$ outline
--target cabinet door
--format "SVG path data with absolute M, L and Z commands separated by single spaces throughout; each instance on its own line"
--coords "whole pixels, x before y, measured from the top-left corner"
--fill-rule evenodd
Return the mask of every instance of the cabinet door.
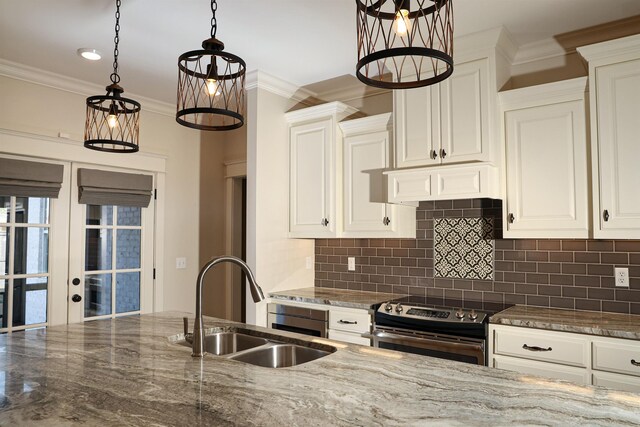
M 397 168 L 433 165 L 440 163 L 439 153 L 440 145 L 439 98 L 439 87 L 435 85 L 420 88 L 394 91 L 395 154 L 396 162 Z
M 335 227 L 331 202 L 333 195 L 331 190 L 332 180 L 332 166 L 333 140 L 332 119 L 325 120 L 291 127 L 290 132 L 290 236 L 295 237 L 331 237 L 334 233 Z
M 505 124 L 507 171 L 507 212 L 505 237 L 563 237 L 567 238 L 588 237 L 588 188 L 585 119 L 584 102 L 572 101 L 505 112 Z
M 593 156 L 598 158 L 593 167 L 598 170 L 598 176 L 594 177 L 599 185 L 596 191 L 599 195 L 599 207 L 594 221 L 596 238 L 640 238 L 640 198 L 637 193 L 640 183 L 640 168 L 637 163 L 640 158 L 640 121 L 638 113 L 640 109 L 640 59 L 596 68 L 597 152 Z
M 441 140 L 441 155 L 443 163 L 447 163 L 490 160 L 489 145 L 489 105 L 488 60 L 484 59 L 456 65 L 452 76 L 440 84 Z
M 384 199 L 385 190 L 382 172 L 384 168 L 388 167 L 389 149 L 389 132 L 377 132 L 373 133 L 348 137 L 344 141 L 344 232 L 376 231 L 388 231 L 392 229 L 385 219 L 387 215 L 386 205 Z

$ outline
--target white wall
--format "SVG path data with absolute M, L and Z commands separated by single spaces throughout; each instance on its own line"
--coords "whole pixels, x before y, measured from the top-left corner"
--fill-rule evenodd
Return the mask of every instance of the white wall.
M 288 239 L 289 208 L 289 149 L 287 124 L 284 119 L 284 114 L 293 104 L 290 100 L 258 87 L 247 91 L 248 106 L 247 135 L 247 175 L 248 179 L 247 198 L 247 260 L 265 294 L 271 291 L 313 286 L 314 281 L 313 270 L 305 270 L 305 257 L 314 255 L 314 240 Z M 266 325 L 266 304 L 254 305 L 249 292 L 247 298 L 247 323 Z
M 170 105 L 164 113 L 146 111 L 144 102 L 134 95 L 124 92 L 142 103 L 140 130 L 140 142 L 141 152 L 160 155 L 166 158 L 165 214 L 164 241 L 159 243 L 164 249 L 164 259 L 159 261 L 164 269 L 164 310 L 180 310 L 193 312 L 195 307 L 195 285 L 198 269 L 199 168 L 200 132 L 176 124 Z M 85 116 L 85 98 L 90 95 L 103 94 L 105 89 L 98 87 L 95 93 L 79 93 L 68 89 L 68 81 L 66 90 L 58 89 L 51 85 L 48 72 L 43 74 L 41 83 L 35 83 L 0 74 L 0 130 L 24 132 L 36 135 L 57 138 L 59 132 L 68 134 L 71 141 L 81 146 Z M 175 257 L 187 257 L 187 270 L 175 270 Z M 46 157 L 48 153 L 34 152 L 33 156 Z M 87 88 L 86 84 L 78 81 L 78 87 Z M 52 142 L 52 151 L 57 143 Z M 112 156 L 127 156 L 121 153 Z

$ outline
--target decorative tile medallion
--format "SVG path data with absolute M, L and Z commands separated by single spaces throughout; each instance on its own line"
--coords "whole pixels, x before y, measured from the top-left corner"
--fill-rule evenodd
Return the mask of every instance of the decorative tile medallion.
M 493 280 L 494 252 L 494 231 L 493 218 L 440 218 L 434 220 L 434 277 L 486 280 Z

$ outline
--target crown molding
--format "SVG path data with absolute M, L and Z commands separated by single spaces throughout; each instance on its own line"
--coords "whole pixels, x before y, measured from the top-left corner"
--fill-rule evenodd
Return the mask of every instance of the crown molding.
M 14 79 L 19 80 L 76 94 L 86 97 L 106 92 L 104 86 L 65 76 L 22 64 L 17 63 L 0 58 L 0 75 Z M 176 109 L 175 105 L 131 93 L 130 97 L 141 103 L 143 111 L 147 111 L 168 116 L 174 117 Z
M 335 117 L 336 121 L 339 121 L 360 111 L 359 110 L 341 102 L 336 101 L 315 106 L 292 111 L 285 114 L 285 118 L 288 123 L 298 123 L 321 118 L 331 117 Z
M 590 64 L 595 63 L 606 62 L 614 58 L 631 57 L 637 57 L 640 53 L 640 34 L 639 34 L 612 40 L 586 46 L 578 47 L 577 50 L 581 56 L 587 60 Z
M 344 135 L 347 136 L 355 135 L 367 132 L 376 132 L 389 130 L 392 125 L 392 113 L 385 113 L 376 115 L 341 122 L 339 125 L 342 130 Z
M 588 90 L 588 80 L 586 76 L 572 79 L 533 86 L 510 90 L 499 93 L 500 103 L 503 110 L 512 109 L 525 108 L 543 103 L 547 104 L 565 102 L 585 99 L 585 94 Z
M 546 39 L 522 45 L 517 51 L 512 64 L 515 66 L 538 61 L 565 56 L 568 52 L 553 38 Z
M 369 86 L 365 85 L 359 81 L 358 82 L 347 86 L 337 87 L 335 89 L 319 92 L 315 96 L 320 99 L 334 100 L 342 102 L 347 102 L 371 97 L 391 92 L 391 90 Z
M 316 94 L 306 89 L 302 88 L 263 71 L 259 70 L 253 70 L 248 72 L 246 78 L 245 89 L 249 90 L 257 88 L 262 89 L 282 97 L 299 102 L 311 97 L 316 97 Z

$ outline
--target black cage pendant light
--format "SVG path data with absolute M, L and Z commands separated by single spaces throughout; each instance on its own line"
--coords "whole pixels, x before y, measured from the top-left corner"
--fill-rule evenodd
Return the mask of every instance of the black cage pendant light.
M 357 12 L 358 59 L 356 72 L 359 80 L 368 85 L 388 89 L 407 89 L 430 85 L 443 81 L 453 73 L 453 17 L 452 0 L 356 0 Z
M 212 17 L 211 24 L 211 37 L 202 43 L 203 50 L 188 51 L 180 56 L 178 62 L 178 75 L 177 108 L 176 119 L 181 125 L 202 130 L 213 131 L 224 131 L 242 127 L 244 123 L 245 97 L 245 75 L 246 65 L 244 60 L 237 56 L 224 51 L 224 44 L 216 38 L 217 26 L 216 16 L 217 4 L 216 0 L 211 0 Z
M 121 96 L 124 91 L 119 85 L 120 79 L 118 72 L 118 52 L 120 24 L 119 25 L 121 0 L 116 0 L 114 52 L 113 72 L 110 76 L 111 84 L 106 87 L 107 95 L 90 96 L 86 101 L 86 118 L 84 138 L 84 146 L 92 150 L 119 153 L 132 153 L 139 151 L 139 117 L 141 106 L 137 101 Z

